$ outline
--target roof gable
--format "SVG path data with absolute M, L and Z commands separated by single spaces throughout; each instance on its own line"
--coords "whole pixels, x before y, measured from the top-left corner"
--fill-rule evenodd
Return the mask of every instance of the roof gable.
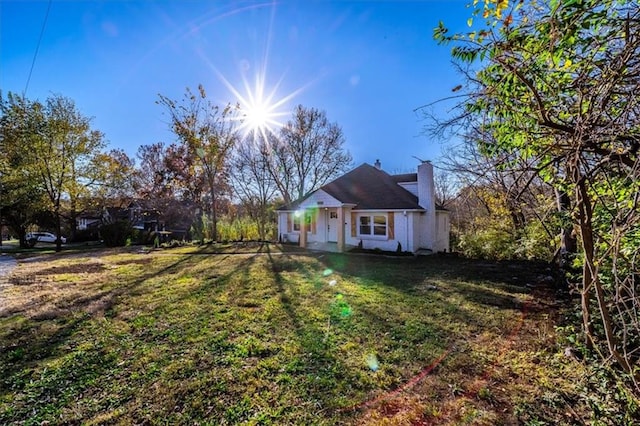
M 320 188 L 310 194 L 299 203 L 300 208 L 321 207 L 339 207 L 342 203 L 323 190 L 324 189 Z

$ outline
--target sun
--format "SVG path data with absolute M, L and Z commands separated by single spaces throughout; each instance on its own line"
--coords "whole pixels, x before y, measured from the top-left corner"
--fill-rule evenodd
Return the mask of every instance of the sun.
M 267 141 L 270 134 L 274 134 L 284 124 L 282 120 L 291 113 L 283 109 L 302 89 L 298 89 L 284 96 L 278 96 L 278 91 L 282 82 L 282 78 L 268 90 L 263 73 L 255 74 L 253 85 L 249 83 L 244 72 L 242 78 L 242 88 L 238 89 L 233 85 L 220 73 L 216 71 L 219 78 L 236 99 L 240 107 L 239 129 L 245 139 L 251 137 Z
M 269 105 L 263 104 L 258 104 L 250 106 L 252 107 L 245 110 L 244 119 L 248 128 L 253 130 L 253 131 L 262 129 L 268 127 L 269 119 L 269 112 L 270 110 Z
M 243 78 L 244 89 L 246 94 L 243 97 L 236 89 L 235 94 L 240 105 L 242 120 L 239 131 L 243 132 L 245 137 L 250 136 L 256 137 L 259 136 L 266 140 L 269 134 L 280 128 L 283 124 L 280 120 L 288 114 L 286 111 L 280 110 L 292 96 L 276 99 L 276 95 L 279 84 L 277 84 L 268 94 L 264 92 L 266 87 L 264 77 L 260 75 L 256 75 L 253 87 L 250 86 L 245 78 Z

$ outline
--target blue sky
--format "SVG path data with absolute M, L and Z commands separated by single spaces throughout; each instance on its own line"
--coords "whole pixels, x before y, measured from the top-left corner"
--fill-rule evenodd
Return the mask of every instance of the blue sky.
M 245 80 L 253 90 L 256 75 L 264 75 L 264 91 L 273 94 L 273 100 L 288 99 L 277 111 L 290 112 L 296 104 L 323 109 L 330 120 L 341 125 L 355 165 L 380 159 L 387 172 L 406 172 L 414 169 L 418 162 L 412 156 L 436 161 L 447 146 L 422 134 L 423 120 L 413 109 L 448 96 L 460 80 L 450 63 L 449 47 L 436 45 L 431 32 L 440 19 L 454 30 L 464 30 L 470 13 L 466 0 L 433 0 L 396 2 L 364 1 L 168 1 L 52 1 L 28 88 L 27 81 L 49 3 L 45 1 L 0 1 L 0 90 L 25 93 L 28 98 L 43 100 L 51 94 L 60 94 L 73 99 L 81 113 L 93 118 L 93 127 L 104 132 L 110 147 L 123 149 L 133 157 L 139 145 L 173 141 L 162 108 L 155 103 L 159 93 L 179 100 L 187 87 L 196 88 L 201 82 L 211 98 L 223 104 L 236 101 L 234 94 L 222 81 L 221 76 L 246 97 Z

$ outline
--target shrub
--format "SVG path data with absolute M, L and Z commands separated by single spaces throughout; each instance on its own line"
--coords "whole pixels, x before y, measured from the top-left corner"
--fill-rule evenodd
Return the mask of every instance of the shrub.
M 96 241 L 100 239 L 99 231 L 96 227 L 91 229 L 77 230 L 73 239 L 73 242 L 79 242 Z
M 128 221 L 116 221 L 116 222 L 104 225 L 100 229 L 100 233 L 104 242 L 107 247 L 112 247 L 125 246 L 132 236 L 133 234 L 133 229 Z

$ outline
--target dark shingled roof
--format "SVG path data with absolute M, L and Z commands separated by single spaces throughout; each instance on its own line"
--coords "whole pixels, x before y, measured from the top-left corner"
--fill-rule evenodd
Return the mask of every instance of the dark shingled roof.
M 322 190 L 343 203 L 355 205 L 354 210 L 372 210 L 417 209 L 424 210 L 418 203 L 418 198 L 410 192 L 398 185 L 397 176 L 392 176 L 368 164 L 363 164 L 320 188 Z M 280 210 L 295 210 L 306 197 L 287 206 Z M 408 174 L 406 175 L 397 175 L 402 177 L 415 176 L 417 174 Z
M 394 181 L 398 183 L 405 182 L 417 182 L 417 173 L 406 173 L 408 174 L 391 175 L 391 178 L 395 180 Z

